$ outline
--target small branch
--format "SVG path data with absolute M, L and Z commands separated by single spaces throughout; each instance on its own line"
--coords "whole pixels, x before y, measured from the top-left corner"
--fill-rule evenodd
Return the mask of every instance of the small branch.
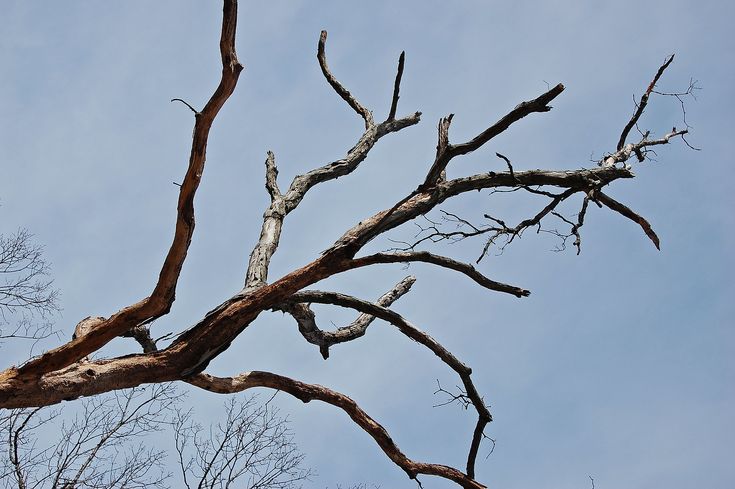
M 640 101 L 634 114 L 624 128 L 620 136 L 616 149 L 619 151 L 625 146 L 625 141 L 630 131 L 638 121 L 645 110 L 649 97 L 658 81 L 668 66 L 673 62 L 674 54 L 671 54 L 659 68 L 657 72 Z
M 658 237 L 647 220 L 623 204 L 608 196 L 600 191 L 597 191 L 594 196 L 595 200 L 603 204 L 609 208 L 617 212 L 640 225 L 643 230 L 659 251 L 660 249 L 660 242 Z
M 515 122 L 534 112 L 546 112 L 552 109 L 548 104 L 564 90 L 563 84 L 559 84 L 533 100 L 522 102 L 498 121 L 471 140 L 462 144 L 452 145 L 448 142 L 448 130 L 452 116 L 442 119 L 439 125 L 439 141 L 436 158 L 422 186 L 432 186 L 437 182 L 450 161 L 455 157 L 469 153 L 478 149 L 491 139 L 503 132 Z
M 130 337 L 136 340 L 142 348 L 144 353 L 150 353 L 158 351 L 158 348 L 155 340 L 151 337 L 149 327 L 144 325 L 140 325 L 133 328 L 122 335 L 124 337 Z
M 511 163 L 509 159 L 505 156 L 497 152 L 496 151 L 496 156 L 501 159 L 504 160 L 507 166 L 512 179 L 515 180 L 515 176 L 513 168 Z
M 390 111 L 388 117 L 386 121 L 394 121 L 397 108 L 399 97 L 400 85 L 404 68 L 405 56 L 405 51 L 402 51 L 399 57 L 397 72 L 396 77 L 394 83 L 394 87 L 391 106 Z
M 571 188 L 552 198 L 551 202 L 547 205 L 533 217 L 523 220 L 516 226 L 512 228 L 505 225 L 504 221 L 495 218 L 487 214 L 483 216 L 501 225 L 501 228 L 492 228 L 495 232 L 487 241 L 481 253 L 476 262 L 479 263 L 486 255 L 490 248 L 500 236 L 507 236 L 507 241 L 503 248 L 509 244 L 517 237 L 521 236 L 526 229 L 535 226 L 540 226 L 541 220 L 547 215 L 553 212 L 560 203 L 564 201 L 572 195 L 582 190 L 580 189 Z
M 319 346 L 320 352 L 325 360 L 329 358 L 329 348 L 335 344 L 351 341 L 364 335 L 368 327 L 374 320 L 375 316 L 363 313 L 354 321 L 347 326 L 341 327 L 332 332 L 326 332 L 318 328 L 314 313 L 308 305 L 303 303 L 285 303 L 275 308 L 289 313 L 297 321 L 300 332 L 308 342 Z M 411 275 L 402 280 L 377 300 L 376 304 L 382 307 L 388 307 L 409 291 L 416 279 Z
M 334 76 L 329 69 L 326 59 L 325 50 L 325 45 L 327 37 L 327 30 L 322 30 L 319 38 L 317 57 L 321 70 L 328 82 L 341 98 L 347 102 L 353 110 L 359 114 L 364 119 L 366 130 L 374 125 L 372 113 L 363 106 L 357 100 Z
M 320 385 L 306 383 L 268 372 L 258 371 L 250 371 L 231 377 L 216 377 L 202 373 L 187 379 L 187 382 L 197 387 L 216 393 L 234 393 L 257 387 L 264 387 L 283 391 L 306 403 L 317 400 L 340 408 L 378 444 L 385 454 L 413 480 L 420 474 L 432 475 L 453 481 L 467 489 L 482 489 L 486 487 L 457 469 L 445 465 L 416 462 L 408 458 L 397 446 L 383 426 L 372 418 L 352 399 L 345 395 Z
M 563 84 L 558 84 L 535 99 L 522 102 L 498 121 L 470 141 L 452 147 L 451 157 L 463 155 L 476 150 L 493 138 L 503 132 L 514 123 L 532 113 L 539 112 L 549 112 L 552 108 L 548 104 L 560 94 L 562 93 L 565 88 Z
M 683 139 L 686 144 L 691 147 L 684 138 L 684 135 L 688 134 L 688 129 L 678 130 L 674 127 L 669 133 L 658 139 L 648 140 L 649 132 L 646 132 L 638 143 L 631 143 L 627 144 L 621 149 L 612 154 L 605 157 L 598 163 L 599 166 L 606 167 L 610 167 L 614 166 L 618 163 L 624 163 L 635 154 L 639 162 L 644 161 L 648 147 L 668 144 L 672 138 L 679 136 Z
M 274 152 L 268 151 L 265 163 L 266 169 L 266 180 L 265 185 L 273 203 L 281 195 L 277 181 L 278 171 L 275 160 Z
M 492 280 L 479 272 L 471 265 L 442 256 L 423 251 L 402 252 L 380 253 L 353 259 L 349 264 L 349 268 L 357 268 L 380 263 L 386 264 L 391 263 L 424 262 L 460 272 L 487 289 L 511 294 L 517 297 L 524 297 L 530 295 L 530 291 L 514 286 Z
M 439 181 L 445 180 L 445 169 L 452 157 L 449 154 L 452 147 L 449 141 L 449 137 L 448 133 L 454 114 L 450 114 L 440 120 L 437 128 L 438 132 L 438 138 L 435 159 L 424 181 L 423 187 L 431 187 Z
M 184 100 L 180 98 L 174 98 L 170 101 L 173 102 L 177 101 L 182 103 L 190 109 L 196 115 L 200 114 L 199 113 L 199 111 L 198 111 L 192 107 L 189 103 Z

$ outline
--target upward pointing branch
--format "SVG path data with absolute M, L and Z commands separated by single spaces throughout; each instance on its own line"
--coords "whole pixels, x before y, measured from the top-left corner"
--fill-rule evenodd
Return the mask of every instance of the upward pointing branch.
M 174 237 L 153 291 L 149 297 L 123 309 L 101 323 L 86 335 L 44 354 L 19 369 L 25 374 L 42 374 L 66 367 L 97 350 L 116 337 L 136 326 L 148 323 L 168 313 L 175 298 L 176 287 L 194 231 L 194 198 L 204 170 L 209 131 L 218 112 L 233 92 L 243 67 L 238 61 L 235 49 L 235 39 L 237 19 L 237 0 L 224 0 L 223 19 L 219 46 L 222 63 L 222 75 L 218 86 L 201 112 L 196 113 L 195 124 L 188 168 L 180 188 Z
M 505 131 L 515 122 L 534 112 L 548 112 L 552 108 L 547 105 L 565 89 L 564 85 L 559 84 L 533 100 L 521 102 L 512 110 L 495 123 L 486 129 L 471 140 L 454 146 L 448 142 L 448 129 L 451 122 L 451 116 L 441 120 L 439 127 L 439 143 L 435 160 L 427 175 L 423 185 L 429 187 L 436 183 L 452 158 L 475 151 L 485 144 L 491 139 Z
M 670 64 L 673 62 L 674 54 L 671 54 L 659 68 L 653 79 L 649 85 L 646 91 L 643 95 L 634 114 L 624 128 L 620 136 L 616 149 L 619 151 L 624 148 L 626 139 L 630 131 L 640 118 L 644 111 L 648 102 L 649 97 L 658 81 Z
M 340 96 L 344 100 L 364 119 L 366 130 L 374 125 L 373 118 L 369 110 L 362 105 L 334 76 L 329 69 L 326 59 L 325 47 L 327 36 L 327 31 L 322 29 L 319 40 L 317 56 L 321 70 L 328 82 L 332 87 Z

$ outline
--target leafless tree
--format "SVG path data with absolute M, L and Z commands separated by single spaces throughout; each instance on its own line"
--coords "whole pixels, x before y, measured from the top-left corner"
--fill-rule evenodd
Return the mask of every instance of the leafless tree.
M 63 489 L 80 488 L 126 488 L 171 487 L 172 473 L 168 471 L 165 461 L 168 451 L 161 444 L 162 434 L 155 438 L 148 436 L 163 431 L 172 431 L 184 485 L 188 487 L 209 488 L 244 487 L 232 485 L 239 479 L 244 479 L 248 489 L 289 489 L 309 477 L 312 471 L 302 468 L 303 456 L 296 447 L 285 419 L 268 402 L 261 404 L 253 397 L 228 400 L 224 421 L 206 430 L 192 422 L 192 410 L 181 411 L 183 397 L 171 383 L 128 389 L 86 399 L 72 418 L 65 418 L 65 414 L 74 411 L 39 407 L 8 410 L 0 419 L 0 487 L 22 489 L 45 488 Z
M 70 419 L 65 419 L 61 410 L 48 411 L 52 408 L 17 409 L 9 410 L 0 420 L 3 435 L 0 444 L 4 456 L 0 458 L 0 479 L 4 487 L 21 489 L 44 488 L 132 488 L 163 487 L 168 475 L 164 465 L 165 451 L 146 447 L 144 443 L 146 435 L 160 431 L 167 426 L 163 422 L 180 397 L 171 383 L 144 388 L 133 388 L 87 399 L 82 402 L 79 411 Z
M 20 366 L 11 367 L 0 373 L 0 407 L 34 407 L 149 383 L 181 381 L 212 392 L 232 393 L 258 387 L 283 391 L 307 403 L 317 399 L 345 411 L 412 480 L 423 474 L 445 478 L 467 488 L 485 487 L 475 479 L 475 464 L 485 428 L 492 418 L 472 379 L 472 370 L 435 339 L 389 307 L 412 287 L 413 277 L 403 280 L 375 302 L 335 292 L 305 289 L 326 278 L 373 265 L 422 262 L 458 272 L 488 290 L 525 298 L 529 290 L 489 278 L 470 264 L 420 249 L 418 241 L 402 248 L 366 255 L 359 253 L 367 243 L 432 211 L 444 202 L 472 191 L 511 192 L 540 203 L 537 211 L 514 225 L 488 211 L 483 226 L 457 216 L 447 215 L 463 234 L 431 226 L 429 241 L 484 236 L 486 240 L 480 259 L 493 245 L 505 246 L 529 229 L 541 230 L 548 220 L 557 219 L 557 226 L 568 226 L 568 231 L 558 231 L 558 235 L 573 237 L 578 250 L 589 203 L 623 215 L 639 225 L 657 247 L 660 243 L 650 224 L 634 210 L 610 196 L 606 188 L 617 180 L 634 178 L 630 160 L 644 161 L 653 149 L 685 136 L 689 130 L 674 128 L 657 138 L 647 131 L 632 135 L 655 90 L 656 84 L 674 57 L 666 58 L 622 129 L 617 145 L 592 168 L 563 171 L 514 169 L 510 159 L 498 153 L 504 169 L 449 179 L 446 171 L 451 162 L 479 149 L 526 116 L 551 111 L 550 103 L 564 91 L 562 83 L 516 106 L 466 142 L 450 141 L 451 114 L 439 121 L 435 156 L 411 193 L 376 214 L 360 218 L 313 261 L 269 282 L 269 261 L 278 248 L 284 220 L 316 185 L 353 173 L 381 138 L 419 123 L 421 114 L 417 112 L 401 117 L 397 115 L 404 56 L 400 57 L 387 117 L 381 121 L 335 78 L 326 61 L 326 31 L 319 36 L 317 55 L 319 66 L 329 85 L 364 122 L 365 131 L 344 156 L 298 175 L 283 192 L 279 185 L 275 154 L 268 152 L 265 161 L 265 187 L 271 199 L 263 218 L 260 237 L 250 256 L 242 290 L 223 301 L 164 348 L 149 349 L 141 354 L 81 361 L 115 338 L 140 332 L 144 340 L 150 323 L 171 311 L 178 281 L 194 231 L 194 197 L 203 173 L 209 133 L 215 117 L 233 92 L 243 68 L 235 52 L 237 0 L 225 0 L 220 45 L 222 76 L 218 86 L 201 111 L 183 101 L 195 114 L 193 139 L 188 168 L 180 186 L 175 233 L 155 286 L 150 295 L 106 318 L 98 318 L 78 337 Z M 227 349 L 261 313 L 272 310 L 288 312 L 296 321 L 299 332 L 327 358 L 330 347 L 362 337 L 375 317 L 388 322 L 420 345 L 430 350 L 458 376 L 462 396 L 477 413 L 477 423 L 470 437 L 465 469 L 413 460 L 403 453 L 385 429 L 350 397 L 323 386 L 311 384 L 271 372 L 247 371 L 227 378 L 215 377 L 205 372 L 210 362 Z M 320 328 L 309 304 L 328 304 L 358 311 L 360 315 L 354 323 L 330 332 Z M 559 212 L 560 205 L 580 199 L 577 216 L 571 220 Z
M 33 236 L 26 230 L 21 229 L 9 235 L 0 234 L 0 341 L 11 338 L 37 340 L 49 337 L 53 332 L 48 316 L 58 310 L 58 292 L 53 286 L 53 282 L 48 277 L 50 266 L 43 256 L 43 247 L 33 242 Z
M 312 474 L 310 470 L 302 468 L 304 456 L 299 452 L 284 418 L 280 417 L 277 410 L 270 406 L 270 401 L 260 404 L 252 397 L 241 402 L 231 399 L 227 402 L 225 419 L 205 432 L 201 425 L 191 422 L 191 411 L 178 412 L 173 423 L 178 460 L 185 486 L 190 489 L 196 484 L 196 488 L 215 488 L 246 487 L 250 489 L 285 489 L 297 487 L 297 483 L 306 479 Z M 244 485 L 235 485 L 239 479 L 245 480 Z

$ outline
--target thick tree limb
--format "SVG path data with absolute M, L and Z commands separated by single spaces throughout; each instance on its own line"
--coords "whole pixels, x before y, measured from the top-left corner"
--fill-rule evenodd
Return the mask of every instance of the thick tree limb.
M 84 336 L 46 353 L 21 367 L 22 372 L 28 374 L 40 374 L 53 371 L 67 366 L 97 350 L 113 339 L 138 324 L 145 324 L 167 313 L 174 301 L 176 286 L 194 230 L 194 197 L 203 173 L 206 157 L 206 150 L 209 132 L 216 115 L 234 90 L 243 67 L 239 62 L 235 50 L 235 39 L 237 19 L 237 0 L 225 0 L 220 41 L 220 52 L 222 63 L 222 75 L 218 86 L 202 111 L 196 114 L 192 145 L 188 168 L 180 189 L 174 238 L 161 270 L 157 284 L 149 297 L 133 305 L 124 308 Z
M 534 170 L 497 173 L 491 172 L 440 182 L 431 187 L 421 187 L 389 209 L 379 212 L 368 218 L 361 221 L 346 232 L 327 252 L 342 250 L 349 256 L 354 256 L 363 246 L 376 237 L 417 217 L 426 213 L 449 198 L 474 190 L 524 186 L 528 187 L 541 186 L 549 186 L 586 191 L 591 188 L 604 186 L 620 178 L 633 178 L 633 174 L 628 168 L 603 167 L 603 168 L 561 171 Z
M 453 481 L 466 489 L 481 489 L 485 487 L 466 474 L 454 468 L 445 465 L 416 462 L 408 458 L 394 442 L 385 428 L 363 411 L 355 401 L 345 395 L 320 385 L 304 383 L 284 376 L 262 371 L 250 371 L 231 377 L 221 378 L 202 373 L 187 379 L 190 384 L 212 392 L 221 393 L 234 393 L 257 387 L 263 387 L 283 391 L 306 403 L 316 400 L 330 404 L 343 410 L 359 426 L 374 439 L 386 455 L 412 479 L 422 474 L 436 476 Z

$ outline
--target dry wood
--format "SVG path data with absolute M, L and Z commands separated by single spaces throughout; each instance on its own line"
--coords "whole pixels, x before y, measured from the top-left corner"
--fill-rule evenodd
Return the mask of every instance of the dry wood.
M 208 137 L 213 121 L 235 88 L 242 68 L 235 51 L 237 0 L 224 0 L 220 47 L 222 74 L 220 83 L 201 112 L 184 102 L 195 114 L 193 139 L 188 167 L 180 189 L 174 237 L 152 294 L 106 318 L 89 318 L 80 322 L 74 339 L 19 367 L 11 366 L 0 373 L 0 408 L 35 407 L 150 383 L 182 381 L 213 392 L 228 393 L 259 387 L 283 390 L 305 402 L 317 399 L 342 409 L 377 442 L 386 455 L 413 479 L 422 474 L 442 477 L 469 489 L 485 487 L 474 480 L 477 453 L 491 415 L 471 379 L 471 370 L 440 343 L 389 308 L 400 297 L 408 292 L 415 278 L 409 276 L 373 303 L 335 292 L 303 290 L 323 279 L 358 268 L 383 264 L 420 262 L 459 272 L 486 289 L 525 298 L 530 291 L 489 278 L 472 265 L 419 249 L 422 239 L 405 249 L 357 256 L 367 243 L 432 211 L 445 201 L 475 190 L 505 191 L 547 199 L 539 211 L 512 227 L 498 217 L 485 214 L 491 225 L 476 226 L 456 215 L 445 213 L 453 222 L 472 227 L 470 232 L 447 234 L 433 226 L 437 240 L 489 235 L 483 254 L 501 236 L 509 242 L 529 228 L 542 226 L 542 220 L 557 218 L 568 225 L 579 252 L 580 234 L 589 201 L 605 206 L 638 223 L 658 248 L 659 242 L 648 221 L 601 190 L 613 182 L 634 177 L 628 162 L 633 157 L 643 160 L 650 147 L 666 144 L 688 132 L 674 129 L 660 139 L 649 139 L 647 132 L 638 143 L 625 143 L 631 128 L 639 121 L 654 87 L 673 57 L 660 68 L 624 131 L 614 152 L 604 157 L 597 168 L 570 170 L 515 170 L 509 158 L 497 153 L 509 169 L 447 179 L 447 165 L 454 159 L 475 151 L 528 114 L 549 112 L 549 103 L 564 91 L 561 83 L 535 98 L 521 103 L 469 141 L 452 145 L 449 136 L 452 114 L 439 121 L 436 155 L 425 176 L 418 180 L 416 189 L 386 209 L 359 221 L 312 261 L 269 283 L 269 265 L 279 246 L 284 220 L 316 185 L 353 173 L 382 137 L 420 123 L 421 112 L 395 119 L 406 55 L 400 55 L 388 117 L 381 123 L 337 80 L 328 67 L 325 49 L 327 33 L 322 30 L 317 47 L 318 63 L 329 85 L 365 121 L 365 130 L 344 156 L 296 176 L 284 192 L 279 186 L 275 154 L 268 152 L 265 163 L 265 187 L 271 200 L 263 216 L 260 236 L 250 255 L 242 290 L 221 302 L 167 346 L 159 349 L 150 334 L 151 321 L 168 313 L 174 303 L 176 288 L 194 231 L 194 198 L 204 170 Z M 388 322 L 408 337 L 427 348 L 459 376 L 464 390 L 456 397 L 473 406 L 478 417 L 470 442 L 465 473 L 449 466 L 412 461 L 400 451 L 385 429 L 348 397 L 327 388 L 266 372 L 247 372 L 231 378 L 216 378 L 204 373 L 209 363 L 227 348 L 264 310 L 285 310 L 294 317 L 305 340 L 317 345 L 326 360 L 331 345 L 361 338 L 376 317 Z M 361 314 L 354 322 L 333 332 L 319 329 L 310 302 L 353 308 Z M 135 337 L 144 353 L 90 360 L 89 356 L 117 337 Z M 583 200 L 576 221 L 561 216 L 556 207 L 578 195 Z

